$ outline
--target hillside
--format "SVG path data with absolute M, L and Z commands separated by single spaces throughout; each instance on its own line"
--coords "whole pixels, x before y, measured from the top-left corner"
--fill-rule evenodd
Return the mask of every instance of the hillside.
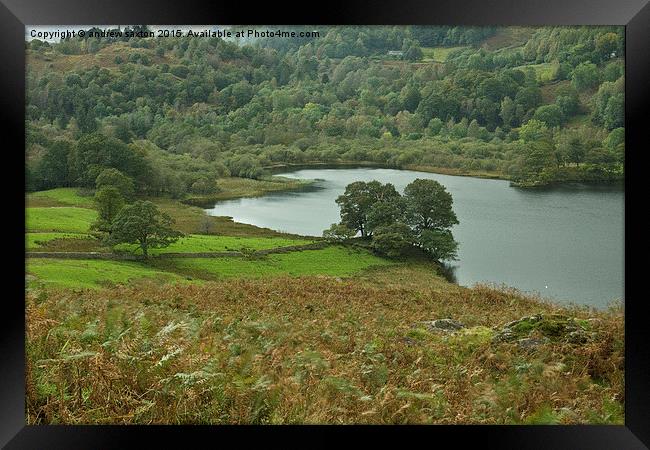
M 114 40 L 98 39 L 70 40 L 54 45 L 31 40 L 28 50 L 28 170 L 33 190 L 89 183 L 71 167 L 48 167 L 52 144 L 63 141 L 69 154 L 83 135 L 98 134 L 121 141 L 146 158 L 147 169 L 157 180 L 136 180 L 152 190 L 181 197 L 216 193 L 215 179 L 230 175 L 256 179 L 264 176 L 266 168 L 279 164 L 369 162 L 400 168 L 412 165 L 467 174 L 482 172 L 522 182 L 548 183 L 569 180 L 608 182 L 624 179 L 622 30 L 613 27 L 497 28 L 401 27 L 363 27 L 356 30 L 337 28 L 322 30 L 321 37 L 282 44 L 282 40 L 264 39 L 243 46 L 217 39 L 182 38 Z

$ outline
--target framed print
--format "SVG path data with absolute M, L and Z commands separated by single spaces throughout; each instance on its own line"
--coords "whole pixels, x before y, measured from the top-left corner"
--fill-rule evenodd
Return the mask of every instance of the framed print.
M 382 441 L 394 433 L 502 448 L 647 448 L 650 437 L 647 330 L 639 279 L 626 270 L 641 252 L 643 219 L 634 219 L 639 189 L 628 185 L 642 177 L 643 124 L 648 106 L 648 37 L 650 8 L 645 1 L 461 2 L 323 3 L 317 16 L 276 5 L 212 5 L 195 2 L 50 2 L 2 0 L 2 120 L 6 124 L 8 172 L 24 181 L 24 193 L 17 193 L 7 233 L 25 233 L 25 240 L 7 239 L 8 253 L 22 263 L 8 264 L 7 321 L 3 329 L 2 444 L 9 448 L 123 448 L 138 437 L 186 445 L 187 437 L 248 439 L 296 435 L 308 442 L 356 433 Z

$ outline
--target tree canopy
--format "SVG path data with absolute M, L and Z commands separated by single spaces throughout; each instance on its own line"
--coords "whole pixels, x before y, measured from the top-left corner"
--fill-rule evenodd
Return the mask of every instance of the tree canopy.
M 144 257 L 148 257 L 149 249 L 166 247 L 175 242 L 183 235 L 172 229 L 173 220 L 168 214 L 161 212 L 153 202 L 139 200 L 131 204 L 123 207 L 117 216 L 112 222 L 110 229 L 111 232 L 108 241 L 112 246 L 120 243 L 135 244 L 141 249 Z
M 346 240 L 358 233 L 362 238 L 371 239 L 371 247 L 378 252 L 390 257 L 402 256 L 414 247 L 419 248 L 438 261 L 455 259 L 458 245 L 452 235 L 451 228 L 459 222 L 452 208 L 453 201 L 450 193 L 437 181 L 429 179 L 417 179 L 405 187 L 403 196 L 398 193 L 391 183 L 383 184 L 375 180 L 368 182 L 359 181 L 346 185 L 345 193 L 335 200 L 340 207 L 341 222 L 324 231 L 323 236 L 331 240 Z

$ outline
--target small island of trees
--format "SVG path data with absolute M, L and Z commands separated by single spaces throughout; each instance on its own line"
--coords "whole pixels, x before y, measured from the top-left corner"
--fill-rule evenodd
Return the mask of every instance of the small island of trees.
M 458 244 L 453 238 L 451 227 L 459 222 L 452 208 L 452 197 L 441 184 L 434 180 L 426 179 L 416 179 L 405 188 L 402 196 L 391 183 L 383 184 L 375 180 L 368 182 L 358 181 L 347 185 L 345 191 L 336 201 L 340 208 L 341 221 L 323 232 L 324 238 L 334 241 L 345 241 L 359 235 L 362 240 L 369 241 L 372 249 L 379 253 L 392 258 L 402 257 L 414 248 L 419 249 L 435 260 L 440 261 L 456 259 Z

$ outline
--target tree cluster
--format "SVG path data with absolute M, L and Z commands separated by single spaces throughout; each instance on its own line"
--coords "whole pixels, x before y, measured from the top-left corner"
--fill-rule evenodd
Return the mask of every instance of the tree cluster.
M 453 202 L 451 194 L 437 181 L 429 179 L 416 179 L 406 187 L 402 196 L 391 183 L 383 184 L 375 180 L 368 182 L 358 181 L 347 185 L 345 191 L 336 201 L 340 208 L 341 221 L 323 232 L 324 238 L 335 241 L 343 241 L 358 235 L 363 239 L 370 240 L 372 248 L 378 252 L 390 257 L 399 257 L 404 255 L 415 247 L 420 249 L 437 261 L 456 259 L 458 245 L 453 237 L 451 229 L 458 221 L 452 207 Z

